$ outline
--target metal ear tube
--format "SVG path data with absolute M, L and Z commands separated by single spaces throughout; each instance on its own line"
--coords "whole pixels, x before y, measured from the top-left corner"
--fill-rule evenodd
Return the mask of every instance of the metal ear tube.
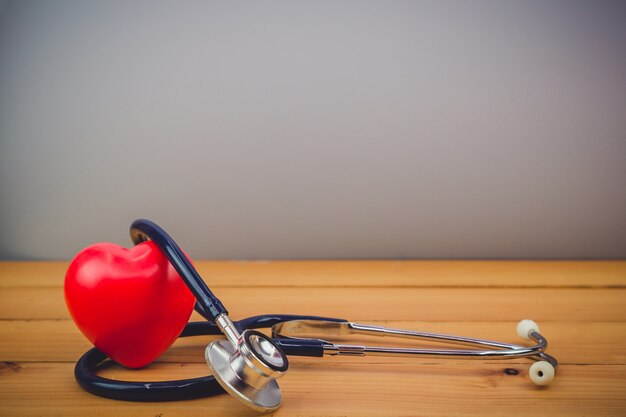
M 278 322 L 272 328 L 272 335 L 279 342 L 283 340 L 298 341 L 311 341 L 312 337 L 326 336 L 343 337 L 351 335 L 365 335 L 412 339 L 458 345 L 472 346 L 476 349 L 432 349 L 340 344 L 318 339 L 323 356 L 336 356 L 340 355 L 359 356 L 420 357 L 441 357 L 463 359 L 508 359 L 526 357 L 537 361 L 529 368 L 529 377 L 535 385 L 548 385 L 554 378 L 559 361 L 544 352 L 547 347 L 547 340 L 540 334 L 538 325 L 533 320 L 521 320 L 517 326 L 517 332 L 520 337 L 527 340 L 533 340 L 536 344 L 532 346 L 525 346 L 477 338 L 393 328 L 344 321 L 298 320 Z

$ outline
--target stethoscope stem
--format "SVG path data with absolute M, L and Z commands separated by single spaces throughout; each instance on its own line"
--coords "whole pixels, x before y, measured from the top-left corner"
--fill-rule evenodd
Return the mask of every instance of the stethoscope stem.
M 215 319 L 215 323 L 221 331 L 226 337 L 229 342 L 234 346 L 232 347 L 237 347 L 241 338 L 241 335 L 232 321 L 227 314 L 221 314 Z

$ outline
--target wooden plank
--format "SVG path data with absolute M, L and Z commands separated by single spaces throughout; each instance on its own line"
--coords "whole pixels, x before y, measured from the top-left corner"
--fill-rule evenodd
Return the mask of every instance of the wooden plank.
M 550 342 L 549 352 L 561 359 L 557 380 L 548 388 L 537 388 L 528 381 L 529 360 L 489 361 L 444 361 L 440 359 L 339 358 L 291 358 L 291 370 L 281 381 L 285 405 L 275 414 L 306 416 L 384 415 L 483 416 L 625 415 L 626 396 L 626 262 L 504 262 L 375 261 L 246 262 L 200 261 L 198 267 L 236 318 L 270 312 L 328 315 L 401 327 L 519 342 L 514 330 L 517 319 L 528 317 L 538 321 Z M 73 362 L 90 345 L 71 323 L 64 304 L 62 286 L 67 262 L 45 263 L 0 263 L 0 362 L 0 395 L 0 416 L 123 415 L 136 416 L 257 415 L 227 396 L 174 403 L 131 403 L 97 398 L 82 391 L 73 379 Z M 210 337 L 198 337 L 180 340 L 153 365 L 136 372 L 115 365 L 102 371 L 105 376 L 135 380 L 177 379 L 207 374 L 202 352 Z M 519 375 L 506 375 L 506 368 L 517 370 Z
M 48 262 L 27 262 L 5 261 L 0 263 L 0 288 L 5 287 L 42 287 L 51 286 L 58 287 L 63 285 L 65 275 L 69 262 L 64 261 Z
M 75 362 L 91 345 L 70 320 L 46 321 L 17 321 L 0 321 L 0 360 L 16 362 Z M 546 322 L 540 326 L 550 343 L 548 351 L 564 364 L 626 364 L 626 323 L 596 323 Z M 375 322 L 374 324 L 385 325 L 393 327 L 470 336 L 521 344 L 527 344 L 516 336 L 515 331 L 516 322 Z M 204 362 L 204 348 L 213 338 L 206 336 L 179 339 L 172 348 L 159 358 L 159 362 Z M 421 342 L 411 343 L 405 339 L 352 337 L 350 340 L 332 339 L 337 342 L 356 343 L 365 342 L 377 345 L 387 345 L 398 343 L 403 346 L 418 346 Z M 382 363 L 391 361 L 386 358 L 367 357 L 362 360 L 367 363 Z M 414 358 L 411 363 L 424 363 L 441 362 L 440 359 Z M 422 342 L 421 345 L 431 346 Z
M 198 271 L 212 287 L 366 287 L 583 287 L 626 287 L 626 261 L 461 261 L 249 261 L 195 261 Z M 62 287 L 68 262 L 0 262 L 0 287 Z
M 456 288 L 267 288 L 222 288 L 215 292 L 229 308 L 234 319 L 265 313 L 303 314 L 342 317 L 355 321 L 390 320 L 435 321 L 516 321 L 522 318 L 531 318 L 539 322 L 558 321 L 563 322 L 626 321 L 626 289 L 549 289 Z M 64 300 L 62 288 L 4 288 L 0 293 L 0 319 L 64 319 L 69 317 Z
M 357 414 L 361 416 L 405 416 L 409 415 L 454 416 L 577 416 L 600 415 L 607 417 L 624 415 L 626 404 L 626 365 L 596 366 L 564 365 L 552 385 L 546 388 L 539 388 L 529 382 L 526 368 L 514 367 L 519 375 L 508 375 L 501 364 L 465 363 L 450 367 L 405 363 L 363 366 L 356 358 L 348 359 L 330 358 L 314 364 L 294 360 L 289 373 L 280 381 L 283 392 L 283 406 L 274 415 L 323 416 L 343 416 Z M 71 364 L 5 364 L 0 369 L 0 416 L 83 416 L 87 413 L 96 416 L 120 415 L 129 416 L 201 416 L 212 415 L 235 416 L 258 416 L 226 395 L 189 401 L 169 403 L 137 403 L 109 400 L 93 396 L 81 390 L 74 380 Z M 206 366 L 202 364 L 156 364 L 140 371 L 131 371 L 116 367 L 104 370 L 104 376 L 125 379 L 155 380 L 192 377 L 205 374 Z

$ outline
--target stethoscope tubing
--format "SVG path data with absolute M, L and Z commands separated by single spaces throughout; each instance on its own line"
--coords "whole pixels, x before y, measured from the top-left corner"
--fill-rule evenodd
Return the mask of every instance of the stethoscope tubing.
M 138 244 L 149 239 L 156 244 L 185 282 L 195 297 L 206 318 L 210 318 L 213 322 L 218 316 L 229 313 L 219 299 L 213 293 L 202 279 L 187 257 L 174 240 L 159 226 L 150 220 L 142 219 L 137 219 L 131 225 L 130 230 L 131 238 L 134 244 Z

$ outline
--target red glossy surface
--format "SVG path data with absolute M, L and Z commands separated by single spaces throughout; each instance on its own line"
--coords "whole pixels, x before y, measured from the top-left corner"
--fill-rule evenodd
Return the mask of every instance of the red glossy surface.
M 143 367 L 156 359 L 175 341 L 190 317 L 195 301 L 194 297 L 182 279 L 153 242 L 147 241 L 129 249 L 110 243 L 99 243 L 89 246 L 78 253 L 69 266 L 65 280 L 65 300 L 71 316 L 82 333 L 97 347 L 117 362 L 131 368 Z

